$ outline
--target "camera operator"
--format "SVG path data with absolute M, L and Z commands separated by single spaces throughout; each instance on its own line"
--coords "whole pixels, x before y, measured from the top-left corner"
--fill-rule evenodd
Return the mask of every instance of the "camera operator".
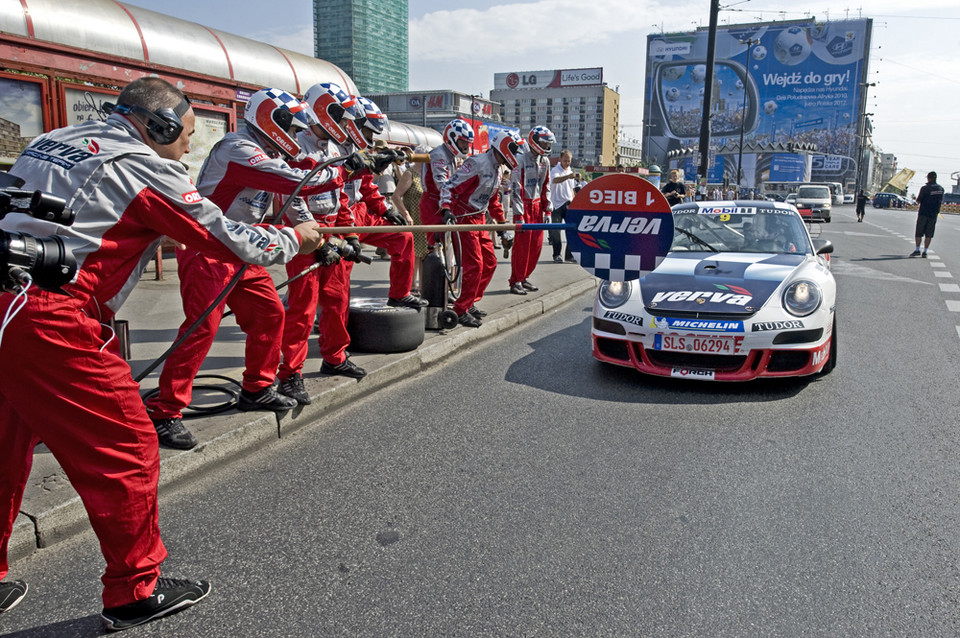
M 0 524 L 0 581 L 8 574 L 7 545 L 29 475 L 34 447 L 41 439 L 59 462 L 84 503 L 105 559 L 102 619 L 109 630 L 125 629 L 182 609 L 208 595 L 208 582 L 160 577 L 160 565 L 167 555 L 159 533 L 157 496 L 159 469 L 158 437 L 125 361 L 110 347 L 106 324 L 129 294 L 163 235 L 228 261 L 266 265 L 288 261 L 299 252 L 312 253 L 321 241 L 314 221 L 290 228 L 256 226 L 228 220 L 214 204 L 199 196 L 179 159 L 187 152 L 196 117 L 182 92 L 159 78 L 147 77 L 133 81 L 118 95 L 118 104 L 105 122 L 92 121 L 50 132 L 33 140 L 11 169 L 27 186 L 64 198 L 77 215 L 73 227 L 65 228 L 17 214 L 8 215 L 0 225 L 6 230 L 73 236 L 84 244 L 74 251 L 80 268 L 74 280 L 62 287 L 66 294 L 32 291 L 19 316 L 10 322 L 0 348 L 0 445 L 5 459 L 0 465 Z M 27 593 L 22 581 L 0 582 L 0 598 L 8 609 Z M 14 302 L 12 294 L 0 294 L 0 314 Z

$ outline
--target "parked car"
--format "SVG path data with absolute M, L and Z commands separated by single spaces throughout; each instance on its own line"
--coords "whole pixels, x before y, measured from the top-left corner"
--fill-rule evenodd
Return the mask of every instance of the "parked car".
M 846 204 L 854 204 L 855 202 L 855 195 L 852 193 L 845 193 L 843 197 L 843 203 Z
M 714 381 L 740 381 L 763 377 L 803 376 L 829 373 L 837 363 L 836 286 L 828 258 L 834 247 L 828 240 L 812 240 L 796 209 L 778 202 L 693 202 L 673 207 L 674 239 L 669 252 L 654 271 L 635 281 L 602 281 L 593 306 L 593 357 L 602 362 L 632 368 L 650 375 Z
M 790 204 L 795 206 L 796 204 L 797 197 L 796 193 L 790 193 L 788 194 L 787 194 L 784 200 L 785 203 Z
M 897 194 L 881 192 L 882 193 L 876 193 L 873 198 L 873 208 L 902 208 L 913 205 L 911 201 Z

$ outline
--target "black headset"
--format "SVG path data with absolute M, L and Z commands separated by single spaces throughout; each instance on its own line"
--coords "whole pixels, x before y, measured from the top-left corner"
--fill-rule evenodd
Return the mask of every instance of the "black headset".
M 152 112 L 140 106 L 121 104 L 114 105 L 105 103 L 102 108 L 109 113 L 127 114 L 134 113 L 142 115 L 148 120 L 144 124 L 148 134 L 151 139 L 161 145 L 169 145 L 175 142 L 180 136 L 183 130 L 182 118 L 189 109 L 191 105 L 187 98 L 183 97 L 180 103 L 174 108 L 162 108 Z

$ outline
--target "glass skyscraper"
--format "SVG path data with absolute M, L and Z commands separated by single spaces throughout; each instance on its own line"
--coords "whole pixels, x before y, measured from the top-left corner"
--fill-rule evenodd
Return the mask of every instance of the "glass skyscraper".
M 341 67 L 354 81 L 362 95 L 408 90 L 408 0 L 313 0 L 314 12 L 315 56 Z

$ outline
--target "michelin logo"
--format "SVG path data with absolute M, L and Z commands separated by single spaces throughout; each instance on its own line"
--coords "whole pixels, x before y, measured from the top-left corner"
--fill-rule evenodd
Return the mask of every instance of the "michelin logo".
M 725 321 L 686 319 L 663 318 L 657 317 L 652 320 L 650 327 L 662 330 L 672 329 L 675 330 L 691 330 L 701 332 L 713 332 L 718 333 L 739 332 L 743 332 L 743 322 L 739 321 Z

